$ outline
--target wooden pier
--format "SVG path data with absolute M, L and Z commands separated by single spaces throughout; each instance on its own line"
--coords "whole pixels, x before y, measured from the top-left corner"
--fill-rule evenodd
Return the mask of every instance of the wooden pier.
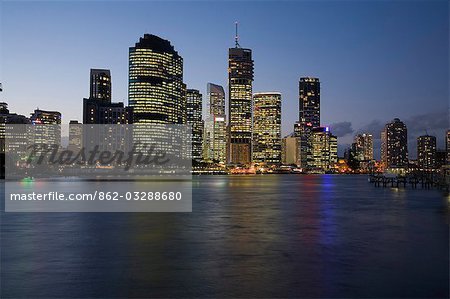
M 411 174 L 404 176 L 396 175 L 373 174 L 369 175 L 369 182 L 375 185 L 375 187 L 406 188 L 416 189 L 419 187 L 422 189 L 430 189 L 435 188 L 448 190 L 449 187 L 445 179 L 443 181 L 440 175 L 425 173 L 427 174 Z

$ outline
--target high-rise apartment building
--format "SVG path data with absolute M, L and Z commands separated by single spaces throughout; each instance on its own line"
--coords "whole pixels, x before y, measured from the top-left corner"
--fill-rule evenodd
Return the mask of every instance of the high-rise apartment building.
M 259 163 L 276 164 L 281 164 L 281 94 L 277 92 L 263 92 L 253 94 L 253 105 L 254 109 L 253 114 L 253 162 Z
M 369 161 L 373 160 L 373 136 L 370 134 L 366 133 L 362 133 L 355 136 L 354 141 L 355 147 L 355 151 L 356 159 L 359 161 Z
M 423 170 L 430 170 L 436 168 L 436 136 L 425 135 L 417 137 L 417 160 L 419 168 Z
M 96 99 L 108 102 L 110 102 L 112 98 L 112 86 L 110 70 L 104 69 L 90 69 L 90 99 Z
M 236 48 L 229 48 L 228 82 L 229 92 L 229 98 L 228 109 L 229 115 L 228 138 L 228 149 L 227 147 L 228 162 L 232 164 L 247 164 L 251 163 L 252 155 L 252 93 L 253 69 L 252 50 L 240 47 L 236 38 Z
M 385 168 L 404 168 L 408 166 L 408 157 L 407 130 L 406 125 L 397 118 L 386 125 L 381 135 L 382 141 L 381 149 L 382 157 L 382 161 Z
M 207 86 L 207 98 L 208 114 L 205 121 L 204 134 L 204 150 L 203 152 L 205 160 L 210 160 L 222 163 L 226 163 L 226 153 L 227 137 L 226 126 L 225 103 L 225 93 L 223 87 L 219 85 L 208 83 Z
M 187 111 L 187 124 L 192 127 L 192 159 L 198 160 L 202 160 L 202 145 L 203 133 L 202 110 L 202 95 L 199 90 L 191 89 L 187 89 L 186 92 L 187 105 L 186 103 Z

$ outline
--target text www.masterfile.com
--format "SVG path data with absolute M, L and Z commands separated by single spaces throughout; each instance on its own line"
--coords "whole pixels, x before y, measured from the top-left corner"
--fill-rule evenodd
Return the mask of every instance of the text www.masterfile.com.
M 104 201 L 113 200 L 111 201 L 126 200 L 130 201 L 133 200 L 144 200 L 167 201 L 181 200 L 183 196 L 181 192 L 163 191 L 152 191 L 116 192 L 111 191 L 111 192 L 96 191 L 91 193 L 73 193 L 51 192 L 41 193 L 37 192 L 23 193 L 10 193 L 10 201 L 93 201 L 97 200 Z

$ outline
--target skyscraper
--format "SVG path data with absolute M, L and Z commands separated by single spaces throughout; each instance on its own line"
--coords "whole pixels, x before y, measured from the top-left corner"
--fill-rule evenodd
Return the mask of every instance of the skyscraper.
M 311 156 L 311 161 L 309 161 L 308 167 L 316 171 L 329 171 L 337 162 L 337 137 L 331 134 L 329 127 L 316 127 L 311 130 L 310 134 Z
M 90 69 L 90 95 L 89 99 L 83 98 L 83 124 L 128 124 L 132 123 L 132 108 L 124 106 L 123 102 L 119 102 L 115 103 L 111 102 L 111 75 L 109 70 L 105 69 Z
M 306 127 L 320 127 L 320 82 L 318 78 L 304 77 L 300 78 L 299 85 L 299 120 L 300 124 Z
M 407 131 L 406 125 L 397 118 L 386 125 L 381 135 L 382 139 L 382 143 L 381 147 L 382 151 L 382 160 L 384 167 L 389 168 L 393 167 L 396 168 L 402 168 L 407 167 L 408 163 Z
M 309 143 L 311 139 L 311 131 L 313 128 L 320 127 L 320 82 L 318 78 L 308 77 L 302 77 L 299 81 L 299 120 L 294 126 L 294 135 L 300 138 L 300 154 L 301 166 L 306 169 L 312 161 L 312 145 Z
M 251 163 L 252 153 L 252 93 L 253 69 L 252 50 L 239 47 L 238 39 L 236 34 L 236 46 L 229 49 L 228 83 L 229 91 L 229 103 L 228 150 L 228 162 L 232 164 L 247 164 Z
M 129 48 L 129 82 L 128 86 L 129 104 L 133 109 L 134 123 L 186 124 L 186 109 L 185 86 L 183 83 L 183 59 L 169 42 L 157 36 L 149 34 L 145 34 L 134 46 Z
M 187 89 L 186 93 L 187 103 L 187 124 L 192 127 L 192 159 L 201 160 L 202 156 L 202 141 L 203 133 L 202 110 L 202 95 L 199 90 L 191 89 Z
M 226 127 L 225 104 L 225 93 L 223 87 L 219 85 L 208 83 L 207 86 L 207 97 L 208 101 L 207 103 L 209 116 L 208 114 L 205 122 L 204 139 L 204 156 L 205 160 L 211 160 L 226 164 L 226 147 L 227 143 L 226 136 Z
M 417 137 L 417 155 L 418 165 L 420 169 L 425 170 L 430 170 L 435 168 L 436 164 L 436 136 L 425 135 Z
M 223 116 L 225 115 L 225 93 L 223 87 L 219 85 L 211 83 L 207 83 L 207 100 L 208 112 L 210 115 Z
M 112 98 L 112 86 L 110 70 L 104 69 L 90 69 L 90 99 L 96 99 L 105 101 L 110 102 Z
M 253 161 L 258 163 L 279 164 L 281 163 L 281 93 L 275 92 L 264 92 L 262 93 L 255 93 L 253 96 L 254 103 L 253 120 Z
M 362 133 L 355 136 L 354 140 L 355 146 L 355 151 L 356 157 L 358 161 L 369 161 L 373 160 L 373 136 L 370 134 L 366 133 Z

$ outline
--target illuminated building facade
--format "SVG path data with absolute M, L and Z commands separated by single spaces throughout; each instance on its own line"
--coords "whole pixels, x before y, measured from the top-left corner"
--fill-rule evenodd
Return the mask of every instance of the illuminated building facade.
M 149 34 L 145 34 L 134 46 L 129 48 L 129 83 L 128 88 L 129 104 L 133 109 L 134 123 L 186 124 L 186 88 L 183 82 L 183 59 L 169 42 L 157 36 Z
M 112 98 L 112 86 L 110 70 L 104 69 L 90 69 L 90 98 L 93 99 L 104 100 L 102 101 L 110 102 Z
M 76 152 L 80 151 L 82 147 L 83 136 L 83 125 L 76 120 L 70 120 L 69 125 L 69 140 L 67 149 Z
M 355 148 L 356 159 L 359 161 L 369 161 L 373 160 L 373 137 L 371 134 L 363 133 L 364 134 L 359 134 L 355 136 L 354 140 Z
M 417 160 L 419 169 L 424 170 L 430 170 L 436 168 L 436 136 L 425 135 L 417 137 Z
M 385 168 L 402 168 L 407 167 L 408 163 L 407 131 L 407 126 L 396 117 L 393 121 L 385 125 L 385 127 L 381 135 L 382 139 L 382 157 L 382 161 Z
M 299 81 L 299 121 L 294 126 L 294 135 L 300 138 L 300 146 L 301 166 L 305 168 L 310 167 L 309 162 L 311 161 L 312 149 L 312 145 L 309 143 L 311 139 L 311 132 L 313 128 L 320 127 L 320 81 L 318 78 L 308 77 L 302 77 Z
M 37 109 L 31 114 L 30 120 L 33 125 L 38 124 L 45 124 L 54 125 L 61 124 L 61 113 L 56 111 L 48 111 Z
M 31 135 L 32 143 L 36 144 L 59 145 L 61 144 L 61 130 L 60 126 L 61 122 L 61 113 L 56 111 L 48 111 L 37 109 L 31 114 L 30 121 L 33 126 L 33 131 Z
M 211 83 L 207 83 L 207 102 L 208 112 L 210 115 L 223 116 L 225 115 L 225 93 L 223 87 L 219 85 Z
M 299 85 L 299 119 L 300 125 L 303 125 L 305 127 L 320 127 L 320 82 L 318 78 L 304 77 L 300 78 Z
M 114 126 L 117 125 L 127 125 L 133 123 L 133 108 L 125 106 L 123 102 L 111 102 L 111 76 L 109 70 L 99 69 L 91 69 L 90 98 L 83 98 L 83 124 L 90 125 L 83 133 L 83 126 L 76 123 L 69 124 L 69 143 L 71 129 L 73 136 L 77 136 L 79 131 L 82 133 L 80 142 L 88 151 L 98 145 L 101 150 L 105 150 L 114 151 L 119 149 L 126 151 L 129 143 L 126 138 L 128 128 L 124 126 Z M 69 144 L 72 150 L 78 148 L 78 137 L 73 137 L 77 144 Z M 102 126 L 94 126 L 96 125 L 104 125 Z
M 204 139 L 204 159 L 218 162 L 219 163 L 226 163 L 226 156 L 227 136 L 226 127 L 225 104 L 225 93 L 223 87 L 219 85 L 208 83 L 207 86 L 207 97 L 208 101 L 207 103 L 209 115 L 207 117 L 205 122 Z
M 4 102 L 0 102 L 0 151 L 2 154 L 5 150 L 5 130 L 6 124 L 29 124 L 30 122 L 29 118 L 25 117 L 25 116 L 14 113 L 10 113 L 8 108 L 8 104 Z M 27 137 L 26 136 L 26 129 L 17 127 L 14 131 L 23 130 L 23 134 L 24 140 L 22 140 L 23 144 L 26 144 Z M 9 150 L 16 152 L 17 148 L 10 144 Z M 18 136 L 16 140 L 20 139 Z
M 181 128 L 167 125 L 185 125 L 187 120 L 186 86 L 183 82 L 183 59 L 174 48 L 169 41 L 151 34 L 144 34 L 134 46 L 129 48 L 129 73 L 128 92 L 129 106 L 133 108 L 133 132 L 132 137 L 138 151 L 145 150 L 149 146 L 155 146 L 168 154 L 174 154 L 181 158 L 180 154 L 185 158 L 192 157 L 192 152 L 188 144 L 191 141 L 186 131 Z
M 228 84 L 229 90 L 229 117 L 228 138 L 229 138 L 227 151 L 228 159 L 228 163 L 233 164 L 247 164 L 251 163 L 252 155 L 252 94 L 253 68 L 252 51 L 249 49 L 240 48 L 236 42 L 236 47 L 229 49 Z
M 254 107 L 253 116 L 253 162 L 259 163 L 276 164 L 281 164 L 281 94 L 277 92 L 264 92 L 262 93 L 255 93 L 253 96 Z
M 123 102 L 112 103 L 103 100 L 95 99 L 83 99 L 83 124 L 131 124 L 133 121 L 133 108 L 124 106 Z
M 192 127 L 192 159 L 201 160 L 202 158 L 202 145 L 203 133 L 202 110 L 202 94 L 198 90 L 192 89 L 187 89 L 186 93 L 187 105 L 187 124 Z
M 308 165 L 309 168 L 314 171 L 323 171 L 325 172 L 331 170 L 333 166 L 337 163 L 337 136 L 332 135 L 328 127 L 316 127 L 311 130 L 310 138 L 311 150 L 311 156 Z

